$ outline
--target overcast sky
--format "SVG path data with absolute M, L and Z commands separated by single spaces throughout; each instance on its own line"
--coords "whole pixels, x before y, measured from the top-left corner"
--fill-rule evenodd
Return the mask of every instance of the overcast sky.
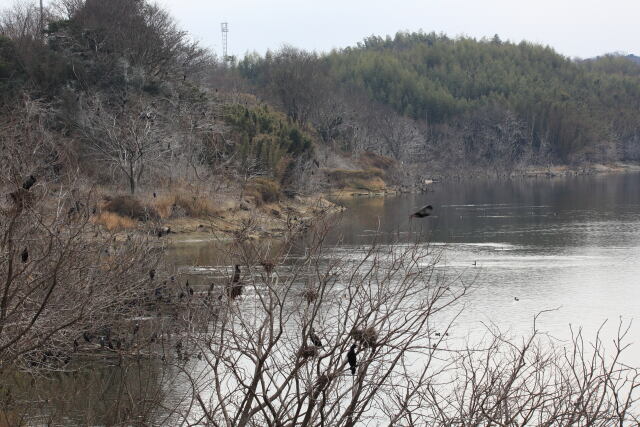
M 367 36 L 393 34 L 398 30 L 443 32 L 451 36 L 464 35 L 480 38 L 499 34 L 501 38 L 518 42 L 523 39 L 552 46 L 562 54 L 573 57 L 590 57 L 609 52 L 618 51 L 640 54 L 640 0 L 359 0 L 159 0 L 194 37 L 217 52 L 221 50 L 220 21 L 229 22 L 229 54 L 241 55 L 254 50 L 263 53 L 268 49 L 276 49 L 286 43 L 299 47 L 321 51 L 353 45 Z
M 368 35 L 392 35 L 401 30 L 445 33 L 450 36 L 466 35 L 478 38 L 491 37 L 497 33 L 504 40 L 518 41 L 525 40 L 551 46 L 566 56 L 585 58 L 618 51 L 640 55 L 640 0 L 364 0 L 156 0 L 169 10 L 181 26 L 207 47 L 221 54 L 220 22 L 229 22 L 229 53 L 241 56 L 250 51 L 264 52 L 288 44 L 311 50 L 323 51 L 354 45 Z M 8 6 L 15 0 L 0 0 L 0 8 Z

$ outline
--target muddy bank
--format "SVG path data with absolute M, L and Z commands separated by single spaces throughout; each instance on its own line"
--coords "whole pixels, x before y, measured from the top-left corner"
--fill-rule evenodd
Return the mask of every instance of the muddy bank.
M 339 212 L 344 209 L 338 204 L 331 202 L 323 194 L 313 196 L 299 196 L 276 203 L 267 204 L 257 207 L 245 202 L 233 204 L 216 215 L 204 217 L 189 217 L 173 218 L 163 221 L 161 231 L 168 231 L 165 236 L 172 241 L 181 242 L 192 240 L 196 241 L 246 239 L 275 238 L 302 232 L 309 228 L 316 219 L 328 215 Z

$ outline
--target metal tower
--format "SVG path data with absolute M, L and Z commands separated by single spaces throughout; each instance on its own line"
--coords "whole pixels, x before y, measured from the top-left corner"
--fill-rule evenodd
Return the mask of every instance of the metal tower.
M 222 40 L 223 60 L 226 62 L 228 59 L 228 24 L 227 22 L 223 22 L 222 24 L 221 22 Z

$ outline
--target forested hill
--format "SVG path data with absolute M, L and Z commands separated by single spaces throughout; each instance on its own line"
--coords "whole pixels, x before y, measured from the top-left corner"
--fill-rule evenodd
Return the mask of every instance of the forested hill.
M 357 109 L 363 98 L 391 108 L 401 116 L 413 120 L 418 128 L 428 127 L 421 141 L 415 141 L 409 151 L 431 160 L 442 157 L 442 149 L 448 148 L 458 153 L 458 158 L 449 160 L 482 164 L 530 162 L 581 163 L 587 161 L 640 160 L 638 133 L 640 125 L 640 67 L 627 57 L 611 55 L 588 61 L 576 61 L 562 56 L 549 47 L 524 42 L 517 44 L 501 41 L 497 35 L 493 39 L 451 38 L 433 33 L 399 33 L 394 37 L 369 37 L 357 45 L 322 56 L 286 48 L 263 57 L 249 56 L 240 63 L 240 70 L 260 87 L 272 89 L 271 93 L 282 98 L 283 88 L 274 89 L 274 69 L 283 62 L 318 61 L 328 81 L 326 87 Z
M 385 183 L 410 184 L 430 176 L 487 172 L 503 176 L 530 166 L 640 160 L 640 67 L 631 56 L 610 55 L 583 61 L 569 59 L 544 46 L 523 42 L 518 44 L 492 39 L 453 38 L 433 33 L 399 33 L 392 37 L 368 37 L 356 46 L 321 54 L 287 46 L 264 55 L 250 54 L 241 59 L 221 58 L 192 40 L 161 7 L 148 1 L 112 0 L 53 1 L 42 17 L 35 3 L 20 3 L 0 13 L 0 145 L 44 154 L 15 163 L 2 157 L 16 182 L 35 171 L 56 180 L 66 171 L 78 171 L 89 182 L 129 189 L 132 194 L 159 185 L 204 178 L 243 187 L 260 186 L 256 179 L 269 180 L 269 187 L 292 195 L 335 187 L 384 188 Z M 44 144 L 42 149 L 23 148 L 35 143 Z
M 640 65 L 640 57 L 633 54 L 626 55 L 626 59 L 631 61 L 635 63 Z

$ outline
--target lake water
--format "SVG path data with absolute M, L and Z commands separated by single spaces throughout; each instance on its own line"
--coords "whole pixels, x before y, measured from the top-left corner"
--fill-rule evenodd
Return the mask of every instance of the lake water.
M 570 325 L 584 328 L 586 337 L 591 337 L 606 320 L 603 332 L 608 342 L 614 337 L 619 321 L 635 321 L 627 338 L 632 345 L 623 360 L 634 366 L 640 366 L 640 282 L 640 174 L 627 174 L 490 182 L 467 182 L 434 184 L 432 192 L 384 198 L 357 198 L 339 201 L 348 209 L 330 221 L 334 224 L 324 258 L 341 257 L 367 245 L 374 239 L 383 246 L 416 242 L 440 246 L 444 251 L 438 271 L 472 284 L 471 291 L 466 297 L 464 312 L 451 323 L 449 345 L 482 336 L 489 324 L 515 337 L 531 333 L 534 315 L 544 310 L 555 309 L 541 316 L 537 324 L 538 329 L 562 340 L 570 338 Z M 187 277 L 196 290 L 205 290 L 213 277 L 227 277 L 234 259 L 221 249 L 221 243 L 191 240 L 180 243 L 169 249 L 167 258 L 177 272 Z M 89 383 L 81 374 L 51 383 L 51 396 L 42 399 L 48 409 L 63 383 L 72 398 L 59 397 L 67 403 L 54 404 L 62 414 L 77 410 L 76 422 L 81 424 L 88 407 L 102 415 L 96 416 L 108 425 L 112 410 L 104 391 L 83 395 L 82 407 L 78 407 L 78 389 Z M 118 366 L 105 367 L 98 363 L 94 368 L 107 390 L 133 380 Z M 409 220 L 409 214 L 425 204 L 430 204 L 435 208 L 433 217 Z M 147 380 L 159 384 L 159 361 L 149 361 Z M 168 394 L 189 398 L 189 385 L 176 384 Z M 294 256 L 304 253 L 304 238 L 300 246 Z
M 444 246 L 444 257 L 440 267 L 451 276 L 458 274 L 468 283 L 473 283 L 472 291 L 466 299 L 466 308 L 450 331 L 460 337 L 486 330 L 483 324 L 491 323 L 515 336 L 532 331 L 534 316 L 542 310 L 557 309 L 541 316 L 537 328 L 563 340 L 570 337 L 570 326 L 583 327 L 587 336 L 592 336 L 606 320 L 605 337 L 614 334 L 621 319 L 626 322 L 640 319 L 640 178 L 640 174 L 607 175 L 433 184 L 433 192 L 382 198 L 357 198 L 339 201 L 348 208 L 336 220 L 329 239 L 335 245 L 326 255 L 331 258 L 331 250 L 340 253 L 366 245 L 374 239 L 382 245 L 418 241 Z M 219 244 L 191 242 L 172 249 L 171 258 L 178 266 L 204 265 L 209 266 L 219 263 Z M 430 204 L 435 208 L 433 217 L 409 220 L 409 214 L 425 204 Z M 640 367 L 640 347 L 632 346 L 625 359 Z M 627 343 L 640 343 L 640 321 L 628 334 Z
M 491 182 L 437 183 L 431 193 L 382 199 L 359 199 L 350 201 L 336 234 L 343 237 L 341 245 L 360 245 L 378 231 L 382 241 L 409 241 L 421 232 L 433 243 L 446 246 L 441 268 L 474 284 L 466 301 L 467 307 L 452 327 L 452 335 L 467 336 L 485 330 L 484 324 L 490 323 L 517 336 L 532 331 L 534 315 L 543 310 L 557 309 L 541 316 L 537 328 L 561 339 L 570 338 L 569 325 L 583 328 L 587 337 L 592 336 L 605 321 L 604 335 L 613 339 L 620 321 L 635 321 L 626 340 L 633 344 L 624 360 L 640 367 L 640 180 L 640 174 L 625 174 Z M 426 204 L 434 206 L 434 217 L 408 221 L 407 214 Z

